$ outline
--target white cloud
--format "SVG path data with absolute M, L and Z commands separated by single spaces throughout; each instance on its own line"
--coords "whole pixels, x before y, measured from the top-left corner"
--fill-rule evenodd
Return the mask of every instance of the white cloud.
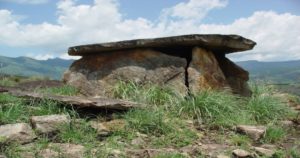
M 300 28 L 300 16 L 293 15 L 288 13 L 282 14 L 278 14 L 274 12 L 270 11 L 258 11 L 248 18 L 244 18 L 238 19 L 231 24 L 227 25 L 202 25 L 198 28 L 202 31 L 200 32 L 210 33 L 214 33 L 239 34 L 243 36 L 251 39 L 257 42 L 257 46 L 250 52 L 240 53 L 230 56 L 236 60 L 262 60 L 266 61 L 277 60 L 287 60 L 300 59 Z
M 171 18 L 170 17 L 188 20 L 200 20 L 204 18 L 210 10 L 217 8 L 225 7 L 227 5 L 227 1 L 225 0 L 191 0 L 187 2 L 182 2 L 170 8 L 164 9 L 163 12 L 163 16 L 167 18 Z
M 191 0 L 180 3 L 172 7 L 163 10 L 162 14 L 156 22 L 151 21 L 142 17 L 135 19 L 125 19 L 119 11 L 119 5 L 117 0 L 94 0 L 94 4 L 88 5 L 77 5 L 74 0 L 62 0 L 57 5 L 58 15 L 57 24 L 52 24 L 47 22 L 39 24 L 20 24 L 11 11 L 5 10 L 0 10 L 0 44 L 16 47 L 22 46 L 42 49 L 46 52 L 53 52 L 53 56 L 68 57 L 58 52 L 66 52 L 67 47 L 80 44 L 95 43 L 120 40 L 138 38 L 142 38 L 163 36 L 196 33 L 240 34 L 257 42 L 258 44 L 252 52 L 239 53 L 230 57 L 237 60 L 248 60 L 252 59 L 259 60 L 279 60 L 300 59 L 300 28 L 300 16 L 293 15 L 288 13 L 284 14 L 280 14 L 270 11 L 264 11 L 256 12 L 249 17 L 237 19 L 232 23 L 227 25 L 211 24 L 204 24 L 200 22 L 213 9 L 225 7 L 228 2 L 223 0 Z
M 0 0 L 1 3 L 1 1 L 6 2 L 10 2 L 22 4 L 44 4 L 48 2 L 50 0 Z
M 51 54 L 40 54 L 36 55 L 32 54 L 28 54 L 25 56 L 30 57 L 37 60 L 41 60 L 54 59 L 55 57 Z

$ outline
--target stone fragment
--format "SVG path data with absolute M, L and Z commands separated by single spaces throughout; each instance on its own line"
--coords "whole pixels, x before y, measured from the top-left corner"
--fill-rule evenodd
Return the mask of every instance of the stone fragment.
M 10 90 L 9 93 L 14 96 L 32 99 L 41 100 L 46 100 L 44 99 L 53 100 L 62 103 L 65 105 L 67 105 L 78 108 L 90 108 L 102 110 L 127 110 L 136 107 L 141 107 L 141 105 L 136 103 L 124 100 L 108 98 L 100 97 L 92 97 L 72 96 L 66 96 L 56 95 L 46 94 L 34 93 L 26 91 L 22 91 Z
M 69 71 L 64 74 L 64 82 L 74 86 L 84 92 L 90 92 L 85 95 L 98 96 L 103 96 L 112 97 L 114 94 L 114 88 L 120 81 L 131 82 L 138 84 L 155 84 L 161 86 L 166 86 L 172 89 L 176 92 L 181 95 L 187 94 L 187 88 L 185 85 L 185 69 L 187 65 L 186 59 L 165 54 L 161 52 L 148 49 L 134 49 L 132 50 L 128 50 L 112 52 L 108 54 L 99 54 L 92 56 L 84 56 L 79 60 L 75 61 L 71 66 Z
M 42 158 L 54 158 L 58 157 L 71 158 L 83 158 L 84 156 L 85 149 L 84 148 L 82 145 L 78 145 L 66 143 L 64 144 L 56 143 L 52 143 L 48 145 L 48 148 L 43 150 L 39 152 L 38 156 Z
M 237 128 L 237 132 L 239 132 L 245 134 L 251 138 L 256 141 L 263 137 L 266 131 L 266 127 L 262 126 L 256 126 L 242 125 L 238 125 Z
M 228 156 L 224 155 L 220 154 L 222 155 L 218 155 L 217 158 L 231 158 Z
M 234 151 L 233 149 L 232 155 L 233 153 L 233 157 L 238 158 L 251 158 L 252 157 L 250 153 L 247 151 L 240 149 L 235 149 Z
M 289 120 L 284 120 L 286 121 L 280 121 L 281 125 L 286 128 L 292 128 L 294 126 L 294 122 Z
M 260 147 L 254 147 L 254 150 L 261 156 L 273 157 L 271 156 L 275 154 L 275 151 L 273 150 Z
M 131 144 L 137 146 L 141 146 L 145 144 L 145 142 L 142 138 L 138 137 L 134 139 L 131 141 Z
M 108 134 L 112 132 L 104 126 L 103 123 L 96 121 L 91 121 L 89 122 L 91 127 L 96 130 L 99 135 L 101 136 L 105 136 L 110 135 Z
M 59 128 L 70 123 L 70 117 L 67 115 L 48 115 L 44 116 L 32 116 L 30 119 L 30 121 L 34 129 L 38 130 L 36 131 L 42 134 L 46 134 L 55 132 L 59 131 Z
M 264 144 L 259 147 L 272 150 L 276 150 L 277 146 L 276 148 L 276 145 L 270 144 Z
M 201 90 L 210 89 L 223 89 L 224 87 L 228 87 L 228 85 L 225 77 L 222 71 L 219 66 L 218 62 L 215 57 L 215 55 L 211 52 L 201 48 L 197 47 L 195 47 L 192 52 L 192 59 L 188 67 L 188 82 L 189 88 L 191 93 L 195 94 L 200 92 Z
M 152 158 L 160 155 L 169 154 L 180 153 L 174 149 L 170 148 L 162 148 L 160 149 L 127 149 L 126 151 L 126 155 L 127 155 L 133 158 L 141 158 L 139 157 L 148 158 Z
M 204 154 L 208 157 L 215 157 L 224 152 L 224 151 L 229 149 L 230 147 L 228 145 L 222 144 L 216 144 L 212 143 L 210 144 L 201 144 L 199 147 L 200 150 L 202 154 Z
M 25 152 L 21 152 L 20 155 L 22 158 L 36 158 L 35 154 L 32 152 L 27 151 Z
M 296 105 L 294 109 L 300 111 L 300 105 L 297 105 L 297 107 Z
M 110 131 L 114 131 L 124 129 L 126 124 L 125 120 L 121 119 L 115 119 L 110 121 L 104 122 L 102 123 L 104 127 Z
M 1 142 L 4 143 L 17 142 L 22 144 L 31 142 L 32 140 L 36 138 L 36 136 L 34 132 L 29 125 L 30 124 L 22 123 L 19 123 L 15 124 L 8 124 L 0 126 L 0 144 Z
M 0 158 L 8 158 L 4 155 L 0 154 Z
M 41 150 L 38 155 L 39 157 L 44 158 L 59 158 L 59 154 L 60 156 L 59 152 L 53 151 L 55 150 L 47 149 L 43 149 L 45 150 Z

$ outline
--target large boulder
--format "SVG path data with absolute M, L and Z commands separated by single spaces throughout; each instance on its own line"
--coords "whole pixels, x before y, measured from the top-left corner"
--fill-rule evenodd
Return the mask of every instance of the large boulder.
M 185 85 L 185 68 L 187 64 L 186 59 L 165 54 L 160 52 L 149 49 L 135 49 L 132 50 L 112 52 L 109 54 L 99 54 L 91 56 L 85 56 L 81 59 L 73 63 L 69 71 L 64 74 L 64 81 L 78 88 L 87 95 L 98 96 L 112 96 L 115 85 L 122 80 L 123 81 L 134 82 L 138 84 L 142 84 L 153 83 L 162 86 L 168 86 L 177 92 L 184 95 L 187 93 L 187 88 Z

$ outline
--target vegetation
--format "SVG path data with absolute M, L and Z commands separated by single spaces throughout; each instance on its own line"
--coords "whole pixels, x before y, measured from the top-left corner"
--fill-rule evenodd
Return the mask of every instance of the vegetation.
M 252 85 L 253 95 L 249 98 L 242 98 L 223 91 L 218 92 L 209 90 L 203 91 L 196 95 L 185 98 L 174 93 L 169 89 L 149 84 L 139 85 L 132 82 L 120 82 L 115 88 L 114 93 L 115 97 L 134 101 L 149 105 L 145 108 L 135 109 L 122 113 L 116 113 L 108 118 L 103 118 L 104 120 L 114 118 L 125 120 L 124 128 L 116 128 L 108 135 L 104 137 L 99 135 L 96 130 L 91 127 L 89 121 L 94 118 L 89 115 L 80 114 L 73 109 L 63 106 L 56 102 L 48 100 L 37 101 L 33 100 L 29 102 L 23 99 L 17 98 L 7 94 L 0 94 L 0 125 L 19 122 L 28 122 L 30 116 L 44 115 L 61 113 L 69 115 L 72 119 L 72 123 L 61 127 L 59 133 L 51 137 L 46 137 L 40 136 L 35 142 L 33 147 L 29 149 L 25 149 L 19 144 L 12 144 L 0 147 L 0 152 L 6 153 L 10 157 L 18 157 L 18 153 L 24 152 L 24 150 L 36 153 L 41 150 L 46 148 L 50 142 L 67 143 L 71 143 L 84 145 L 86 149 L 86 157 L 92 157 L 93 153 L 100 157 L 108 157 L 115 150 L 123 150 L 135 139 L 142 135 L 146 135 L 144 139 L 148 148 L 179 148 L 194 144 L 200 140 L 204 135 L 213 131 L 218 135 L 223 136 L 223 139 L 228 140 L 231 145 L 243 148 L 249 148 L 253 142 L 249 137 L 232 132 L 232 127 L 238 124 L 265 125 L 268 128 L 262 143 L 272 143 L 276 144 L 284 141 L 288 137 L 288 132 L 279 125 L 279 121 L 289 118 L 295 117 L 295 114 L 290 108 L 286 106 L 282 99 L 273 95 L 274 89 L 264 86 Z M 78 91 L 74 88 L 69 86 L 64 86 L 59 88 L 50 88 L 37 90 L 38 92 L 65 95 L 77 95 Z M 276 156 L 288 155 L 299 156 L 298 148 L 294 148 L 289 151 L 277 151 Z M 173 153 L 157 155 L 158 158 L 180 158 L 185 156 L 179 154 Z M 201 131 L 196 130 L 195 126 L 201 126 Z M 134 148 L 141 148 L 137 145 L 130 145 Z M 95 153 L 92 149 L 97 149 Z M 198 157 L 202 157 L 200 152 Z M 209 138 L 214 140 L 217 138 Z

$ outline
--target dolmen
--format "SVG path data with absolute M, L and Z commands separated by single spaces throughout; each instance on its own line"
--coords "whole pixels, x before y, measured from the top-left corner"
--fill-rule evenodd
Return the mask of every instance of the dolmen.
M 209 89 L 220 90 L 229 90 L 234 93 L 243 96 L 250 96 L 251 92 L 247 83 L 249 79 L 249 73 L 245 70 L 227 58 L 226 54 L 242 51 L 250 50 L 257 44 L 253 41 L 237 35 L 229 35 L 209 34 L 205 35 L 199 34 L 187 35 L 169 37 L 146 39 L 141 39 L 95 44 L 75 46 L 69 48 L 68 54 L 72 56 L 82 56 L 82 58 L 74 62 L 64 74 L 63 79 L 65 83 L 75 86 L 84 94 L 90 96 L 99 96 L 112 97 L 115 86 L 121 81 L 128 82 L 133 82 L 141 85 L 151 83 L 163 87 L 169 87 L 176 93 L 181 95 L 196 94 L 203 90 Z

